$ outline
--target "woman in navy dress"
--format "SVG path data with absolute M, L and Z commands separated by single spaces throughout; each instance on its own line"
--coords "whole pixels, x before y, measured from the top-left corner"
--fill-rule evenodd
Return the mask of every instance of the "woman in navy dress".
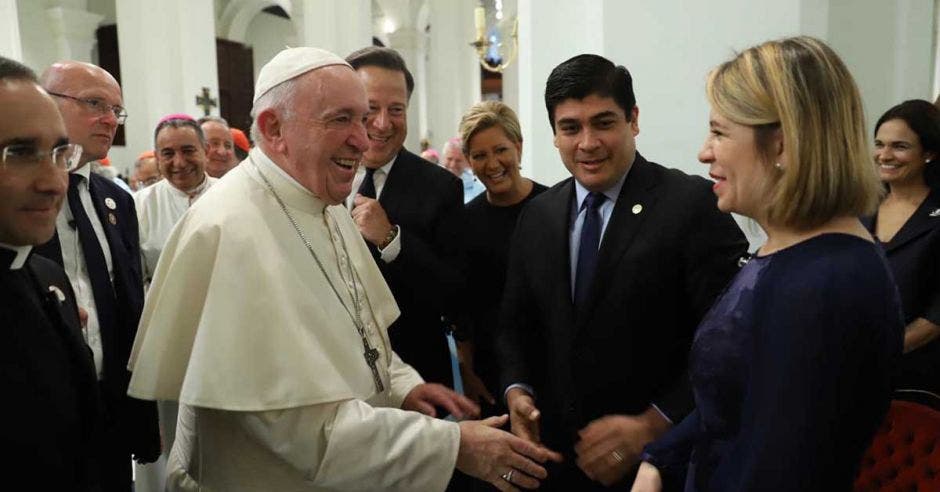
M 469 332 L 461 346 L 461 359 L 466 394 L 481 404 L 483 415 L 495 415 L 506 412 L 495 402 L 502 401 L 502 395 L 494 395 L 498 386 L 498 368 L 494 345 L 497 314 L 505 282 L 509 244 L 519 214 L 528 201 L 548 188 L 519 174 L 522 149 L 522 136 L 519 121 L 514 111 L 502 102 L 484 101 L 474 105 L 463 115 L 459 128 L 464 153 L 474 173 L 486 188 L 486 192 L 478 195 L 466 205 L 468 281 L 468 303 L 470 307 Z
M 940 110 L 929 102 L 922 100 L 908 100 L 890 109 L 875 124 L 874 156 L 880 177 L 888 192 L 875 215 L 864 220 L 865 224 L 883 246 L 900 293 L 905 326 L 903 353 L 895 384 L 897 388 L 926 390 L 940 394 L 940 181 L 940 166 L 935 162 L 940 155 Z
M 689 368 L 697 410 L 645 450 L 633 491 L 681 490 L 692 491 L 786 491 L 849 490 L 862 455 L 885 413 L 890 399 L 890 373 L 900 353 L 902 324 L 897 294 L 882 252 L 857 217 L 876 209 L 881 185 L 868 159 L 861 100 L 853 79 L 839 57 L 821 41 L 804 36 L 768 42 L 749 49 L 712 71 L 705 88 L 711 107 L 710 132 L 698 159 L 709 166 L 719 209 L 754 218 L 767 233 L 767 241 L 738 274 L 699 325 L 691 352 Z

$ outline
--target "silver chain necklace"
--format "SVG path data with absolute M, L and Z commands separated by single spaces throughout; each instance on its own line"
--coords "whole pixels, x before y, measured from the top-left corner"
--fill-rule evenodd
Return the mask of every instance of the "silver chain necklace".
M 348 260 L 348 267 L 347 272 L 353 284 L 351 293 L 355 309 L 351 310 L 344 301 L 335 285 L 330 280 L 325 268 L 310 243 L 281 198 L 250 154 L 249 159 L 298 235 L 315 261 L 327 282 L 353 322 L 356 329 L 362 341 L 364 351 L 363 355 L 371 371 L 377 392 L 381 393 L 385 388 L 378 371 L 377 364 L 380 354 L 378 350 L 369 344 L 359 310 L 361 306 L 358 291 L 356 278 L 344 239 L 340 233 L 340 239 Z

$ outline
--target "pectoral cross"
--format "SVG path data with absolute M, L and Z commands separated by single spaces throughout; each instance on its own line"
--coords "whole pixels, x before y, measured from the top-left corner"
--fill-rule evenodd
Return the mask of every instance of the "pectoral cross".
M 209 87 L 203 87 L 201 95 L 196 95 L 196 105 L 201 107 L 204 112 L 204 116 L 210 116 L 211 108 L 217 106 L 216 100 L 210 97 Z
M 377 367 L 377 362 L 379 359 L 379 351 L 375 348 L 370 346 L 366 338 L 362 337 L 364 349 L 364 357 L 372 372 L 373 377 L 377 392 L 381 393 L 385 389 Z

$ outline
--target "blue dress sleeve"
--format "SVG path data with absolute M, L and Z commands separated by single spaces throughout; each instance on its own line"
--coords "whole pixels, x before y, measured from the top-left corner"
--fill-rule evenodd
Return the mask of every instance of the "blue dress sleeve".
M 784 265 L 755 298 L 755 337 L 741 411 L 739 433 L 711 475 L 707 488 L 714 491 L 743 490 L 780 491 L 849 489 L 860 457 L 886 410 L 890 396 L 891 369 L 900 351 L 900 321 L 895 294 L 883 264 L 851 258 L 841 262 L 804 260 Z
M 700 426 L 699 412 L 693 409 L 681 422 L 655 441 L 646 445 L 640 459 L 655 466 L 659 471 L 665 481 L 676 482 L 676 477 L 683 476 L 688 465 L 693 447 L 699 438 Z

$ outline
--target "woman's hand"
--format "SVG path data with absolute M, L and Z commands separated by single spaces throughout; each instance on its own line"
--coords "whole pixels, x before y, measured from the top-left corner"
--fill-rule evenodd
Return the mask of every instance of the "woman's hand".
M 658 468 L 647 462 L 642 462 L 639 468 L 631 492 L 661 492 L 662 488 L 662 481 Z

